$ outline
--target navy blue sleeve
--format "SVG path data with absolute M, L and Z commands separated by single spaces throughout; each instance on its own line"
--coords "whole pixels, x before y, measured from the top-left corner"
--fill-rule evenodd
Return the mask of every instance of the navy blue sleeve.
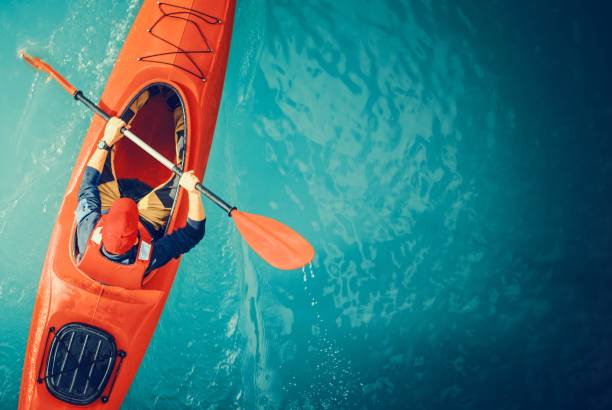
M 87 167 L 84 172 L 78 194 L 78 201 L 76 213 L 77 227 L 76 231 L 77 241 L 77 245 L 79 249 L 79 253 L 83 254 L 89 238 L 101 214 L 101 201 L 98 186 L 100 178 L 100 173 L 95 169 L 91 167 Z
M 172 234 L 165 236 L 157 240 L 153 244 L 153 249 L 150 264 L 147 273 L 162 266 L 173 258 L 176 258 L 182 254 L 188 252 L 202 240 L 205 234 L 205 225 L 206 219 L 199 221 L 195 221 L 188 218 L 186 226 L 173 232 Z

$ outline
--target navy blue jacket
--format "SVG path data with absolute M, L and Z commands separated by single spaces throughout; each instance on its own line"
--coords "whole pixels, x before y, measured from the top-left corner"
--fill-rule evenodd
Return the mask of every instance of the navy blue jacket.
M 92 167 L 87 167 L 84 173 L 79 190 L 76 216 L 77 220 L 77 227 L 76 232 L 79 254 L 83 255 L 90 236 L 101 215 L 101 201 L 98 187 L 100 178 L 100 173 Z M 200 221 L 195 221 L 188 218 L 186 226 L 173 232 L 159 239 L 153 241 L 152 253 L 147 273 L 162 266 L 172 259 L 177 257 L 193 248 L 204 237 L 206 220 Z M 104 254 L 116 262 L 127 264 L 134 263 L 136 256 L 136 246 L 132 250 L 123 255 Z

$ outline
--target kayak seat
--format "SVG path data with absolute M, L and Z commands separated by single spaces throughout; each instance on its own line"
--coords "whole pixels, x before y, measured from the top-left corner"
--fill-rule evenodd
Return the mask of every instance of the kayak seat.
M 115 200 L 121 197 L 129 197 L 137 202 L 141 221 L 155 240 L 164 235 L 169 217 L 179 190 L 179 178 L 127 138 L 122 138 L 107 158 L 103 168 L 99 186 L 103 212 L 107 211 Z M 168 86 L 156 84 L 146 88 L 135 97 L 121 116 L 133 132 L 167 158 L 173 158 L 175 163 L 182 169 L 186 150 L 186 140 L 184 111 L 180 97 Z

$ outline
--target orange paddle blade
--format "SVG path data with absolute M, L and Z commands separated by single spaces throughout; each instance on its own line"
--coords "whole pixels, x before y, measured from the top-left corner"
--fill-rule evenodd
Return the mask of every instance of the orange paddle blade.
M 230 214 L 239 231 L 245 240 L 257 254 L 271 265 L 279 269 L 288 270 L 297 269 L 304 266 L 312 260 L 314 256 L 314 249 L 305 239 L 292 229 L 281 223 L 273 219 L 259 215 L 251 214 L 235 210 Z
M 42 60 L 38 58 L 30 56 L 21 50 L 20 54 L 22 58 L 36 69 L 47 73 L 53 78 L 69 93 L 73 96 L 75 96 L 78 90 L 73 86 L 61 75 L 54 69 Z

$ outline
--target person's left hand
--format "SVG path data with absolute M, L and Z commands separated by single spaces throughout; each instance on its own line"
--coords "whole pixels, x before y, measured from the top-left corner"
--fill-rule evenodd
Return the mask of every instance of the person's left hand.
M 182 173 L 179 183 L 189 194 L 197 193 L 196 186 L 200 181 L 195 175 L 193 170 Z
M 122 138 L 123 134 L 121 132 L 121 128 L 126 127 L 126 123 L 118 117 L 113 117 L 109 119 L 106 125 L 104 133 L 103 140 L 107 145 L 112 146 Z

